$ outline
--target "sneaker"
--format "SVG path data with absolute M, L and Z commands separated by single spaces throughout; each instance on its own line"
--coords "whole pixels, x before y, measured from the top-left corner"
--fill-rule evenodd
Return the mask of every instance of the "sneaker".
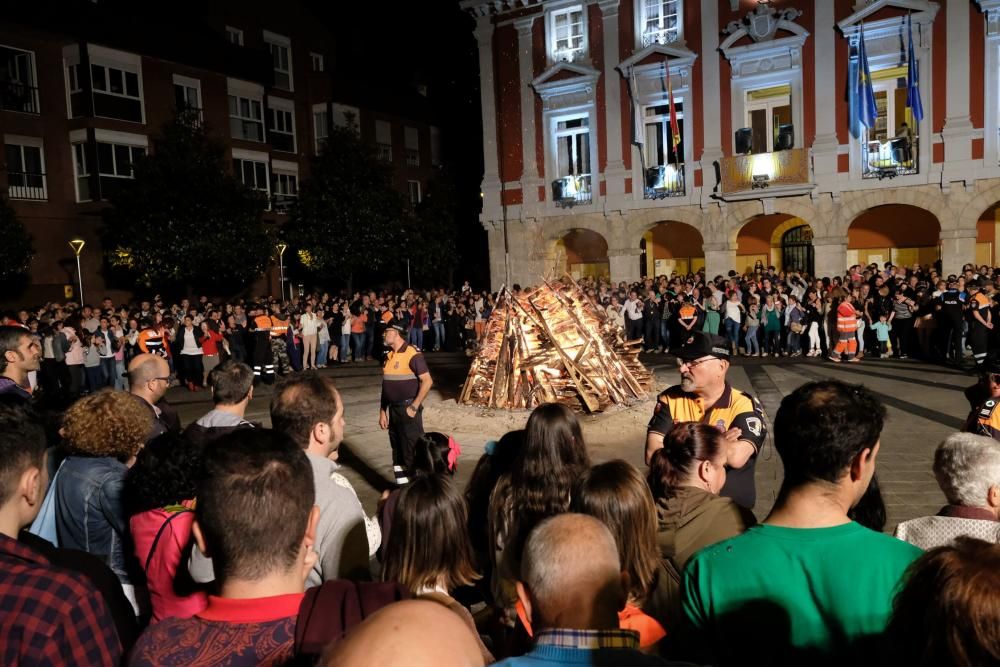
M 839 357 L 835 357 L 831 355 L 826 358 L 835 363 L 841 363 L 841 359 Z
M 848 360 L 849 363 L 859 363 L 861 362 L 861 358 L 859 357 L 855 357 L 853 358 Z

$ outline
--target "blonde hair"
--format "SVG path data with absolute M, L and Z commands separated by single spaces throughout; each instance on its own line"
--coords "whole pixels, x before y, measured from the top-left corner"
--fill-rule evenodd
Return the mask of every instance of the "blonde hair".
M 152 418 L 149 411 L 135 397 L 123 392 L 106 389 L 80 399 L 67 410 L 64 417 L 62 435 L 73 450 L 90 456 L 128 458 L 136 454 L 144 444 L 152 425 Z

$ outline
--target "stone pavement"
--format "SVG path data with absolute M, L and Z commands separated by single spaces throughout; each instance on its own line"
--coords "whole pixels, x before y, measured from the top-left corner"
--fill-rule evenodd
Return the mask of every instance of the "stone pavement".
M 913 361 L 867 359 L 861 364 L 834 364 L 812 359 L 736 359 L 729 373 L 732 384 L 757 396 L 771 420 L 783 396 L 804 382 L 828 377 L 866 385 L 886 404 L 889 416 L 882 438 L 877 469 L 887 507 L 889 532 L 901 521 L 936 512 L 944 502 L 931 470 L 934 449 L 945 436 L 959 429 L 970 409 L 961 391 L 974 382 L 974 377 L 954 370 Z M 391 461 L 387 435 L 378 428 L 378 404 L 381 380 L 379 367 L 373 362 L 344 365 L 322 371 L 334 377 L 345 403 L 346 433 L 339 460 L 369 513 L 374 511 L 378 495 L 389 485 Z M 425 430 L 439 430 L 453 435 L 463 448 L 457 479 L 463 488 L 487 442 L 522 424 L 529 413 L 498 413 L 454 405 L 454 399 L 466 375 L 470 360 L 459 354 L 434 353 L 426 355 L 435 381 L 425 414 Z M 652 402 L 615 414 L 582 417 L 585 439 L 595 463 L 620 457 L 641 467 L 645 428 Z M 781 482 L 781 465 L 769 438 L 758 461 L 756 475 L 758 498 L 754 513 L 763 518 L 771 507 Z M 178 409 L 185 426 L 210 408 L 208 392 L 193 394 L 175 387 L 167 397 Z M 643 355 L 643 360 L 655 371 L 659 389 L 679 381 L 673 359 L 665 355 Z M 268 425 L 269 387 L 260 387 L 248 411 L 248 418 Z

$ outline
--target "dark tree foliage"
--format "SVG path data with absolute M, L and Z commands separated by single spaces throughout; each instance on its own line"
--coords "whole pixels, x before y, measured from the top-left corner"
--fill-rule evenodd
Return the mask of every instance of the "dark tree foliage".
M 16 213 L 6 200 L 0 199 L 0 281 L 6 285 L 21 285 L 27 277 L 32 259 L 35 253 L 31 237 L 17 217 Z
M 323 284 L 350 284 L 353 278 L 399 275 L 400 262 L 405 263 L 403 197 L 392 187 L 392 165 L 378 160 L 371 147 L 361 141 L 356 132 L 350 129 L 334 127 L 321 154 L 313 159 L 309 178 L 302 183 L 297 201 L 293 204 L 288 221 L 281 233 L 295 259 L 309 277 Z
M 275 256 L 273 235 L 261 217 L 268 202 L 262 194 L 249 189 L 231 173 L 222 144 L 208 135 L 198 121 L 188 113 L 180 113 L 162 128 L 160 135 L 153 139 L 151 154 L 133 164 L 135 179 L 113 194 L 110 207 L 104 211 L 103 240 L 108 262 L 114 274 L 147 287 L 161 288 L 210 285 L 218 292 L 240 289 L 260 278 Z
M 407 247 L 415 284 L 435 284 L 452 283 L 452 273 L 458 262 L 456 199 L 453 182 L 445 173 L 441 172 L 429 183 L 426 195 L 421 203 L 416 208 L 413 216 L 409 218 L 407 229 L 408 237 Z

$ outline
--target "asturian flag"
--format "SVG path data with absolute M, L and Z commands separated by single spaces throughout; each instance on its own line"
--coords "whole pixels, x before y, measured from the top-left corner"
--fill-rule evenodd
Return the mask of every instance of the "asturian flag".
M 678 122 L 671 82 L 670 78 L 669 63 L 665 59 L 666 78 L 669 103 L 669 120 L 671 139 L 671 152 L 674 153 L 676 161 L 681 163 L 681 157 L 678 153 L 678 147 L 682 140 Z
M 855 96 L 856 116 L 863 125 L 870 129 L 875 127 L 877 115 L 877 110 L 867 56 L 863 28 L 863 24 L 861 24 L 859 36 L 858 75 L 856 83 L 857 92 Z
M 906 105 L 910 109 L 914 119 L 918 124 L 924 116 L 922 105 L 919 86 L 919 64 L 916 58 L 913 44 L 912 33 L 912 18 L 908 14 L 908 57 L 907 80 L 907 100 Z
M 638 84 L 634 69 L 634 66 L 629 68 L 629 75 L 627 81 L 627 86 L 631 104 L 632 116 L 632 132 L 631 143 L 641 148 L 644 142 L 644 133 L 645 131 L 642 112 L 642 108 L 638 101 Z

